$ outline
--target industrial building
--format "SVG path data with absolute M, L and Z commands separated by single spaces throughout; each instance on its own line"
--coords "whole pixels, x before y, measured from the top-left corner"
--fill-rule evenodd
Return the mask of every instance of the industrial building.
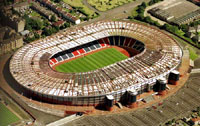
M 172 1 L 164 1 L 160 4 L 157 6 L 156 6 L 148 11 L 151 15 L 156 17 L 160 19 L 169 23 L 178 25 L 185 24 L 189 23 L 196 19 L 199 19 L 200 17 L 200 10 L 198 6 L 188 1 L 184 0 L 176 0 Z
M 199 9 L 195 11 L 181 17 L 176 19 L 172 20 L 172 24 L 173 23 L 178 25 L 185 24 L 192 22 L 192 21 L 200 19 L 200 9 Z
M 149 10 L 148 12 L 152 15 L 162 20 L 167 21 L 168 21 L 174 18 L 175 17 L 168 12 L 159 8 L 155 7 L 155 8 Z

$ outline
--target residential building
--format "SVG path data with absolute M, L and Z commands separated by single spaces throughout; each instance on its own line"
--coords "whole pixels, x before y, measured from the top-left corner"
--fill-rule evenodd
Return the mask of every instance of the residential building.
M 64 18 L 65 19 L 70 21 L 76 24 L 79 24 L 81 22 L 80 19 L 79 19 L 74 16 L 73 16 L 69 13 L 63 10 L 62 8 L 58 7 L 56 6 L 58 5 L 53 4 L 51 1 L 47 0 L 36 0 L 38 1 L 53 11 Z
M 2 25 L 8 26 L 14 29 L 15 29 L 16 32 L 19 32 L 24 31 L 25 24 L 25 20 L 21 17 L 20 17 L 17 15 L 12 13 L 12 12 L 11 8 L 5 7 L 1 8 L 0 9 L 0 16 L 2 17 L 1 19 Z
M 16 30 L 14 30 L 9 27 L 1 27 L 0 30 L 0 55 L 4 54 L 17 48 L 19 48 L 23 46 L 23 39 L 19 34 L 14 31 Z
M 35 10 L 36 11 L 40 14 L 47 18 L 49 20 L 50 20 L 53 14 L 54 13 L 41 6 L 37 3 L 36 2 L 32 2 L 31 9 Z
M 13 9 L 18 12 L 20 13 L 24 13 L 28 8 L 29 10 L 29 3 L 27 2 L 20 2 L 22 3 L 13 4 Z

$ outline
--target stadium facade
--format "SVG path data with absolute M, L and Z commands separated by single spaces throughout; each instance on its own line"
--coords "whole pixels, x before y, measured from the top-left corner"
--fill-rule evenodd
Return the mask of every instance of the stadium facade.
M 83 105 L 94 106 L 107 103 L 113 105 L 105 99 L 111 99 L 114 103 L 118 101 L 123 101 L 127 96 L 127 92 L 134 91 L 132 99 L 128 99 L 135 101 L 134 95 L 141 94 L 144 92 L 151 90 L 159 78 L 167 78 L 170 72 L 176 70 L 180 63 L 182 56 L 182 51 L 176 41 L 166 34 L 154 28 L 133 22 L 119 21 L 102 21 L 72 30 L 68 30 L 26 45 L 14 54 L 10 62 L 10 71 L 12 75 L 17 82 L 16 86 L 20 86 L 25 89 L 23 93 L 34 99 L 37 99 L 41 101 L 60 104 L 73 105 Z M 71 58 L 80 56 L 98 49 L 112 45 L 129 48 L 133 48 L 135 55 L 129 58 L 102 68 L 93 71 L 78 73 L 63 73 L 55 71 L 52 67 L 57 64 Z

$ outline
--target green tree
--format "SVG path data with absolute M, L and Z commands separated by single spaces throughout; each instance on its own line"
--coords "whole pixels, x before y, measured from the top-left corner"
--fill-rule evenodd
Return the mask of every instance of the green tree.
M 170 29 L 173 33 L 178 33 L 179 30 L 177 26 L 171 26 Z
M 197 107 L 197 111 L 200 112 L 200 107 Z
M 195 42 L 197 42 L 198 41 L 196 37 L 192 37 L 192 41 Z
M 187 32 L 188 32 L 188 25 L 184 24 L 182 24 L 181 26 L 180 24 L 180 29 L 182 29 L 182 31 Z
M 143 21 L 144 19 L 144 15 L 145 14 L 141 13 L 139 14 L 135 17 L 138 21 L 139 20 Z
M 50 20 L 53 22 L 57 21 L 56 20 L 56 16 L 54 15 L 52 15 Z
M 31 31 L 32 29 L 32 27 L 28 24 L 25 25 L 25 30 L 27 30 Z
M 58 31 L 61 29 L 57 26 L 54 26 L 55 30 Z
M 55 27 L 53 27 L 50 29 L 51 33 L 56 33 L 57 31 Z
M 65 28 L 70 27 L 70 23 L 69 22 L 65 22 L 64 25 Z
M 152 0 L 147 4 L 150 6 L 154 4 Z
M 35 21 L 35 29 L 38 30 L 42 29 L 43 25 L 43 22 L 38 19 L 36 20 Z
M 162 29 L 169 30 L 170 29 L 170 25 L 166 23 L 162 26 Z
M 56 0 L 54 2 L 58 3 L 62 0 Z
M 154 23 L 157 27 L 161 27 L 161 26 L 158 21 L 154 21 Z
M 147 6 L 148 5 L 144 2 L 142 2 L 141 7 L 142 5 L 145 9 Z
M 37 40 L 38 38 L 39 40 L 40 36 L 38 33 L 34 32 L 34 36 Z
M 46 18 L 43 22 L 45 27 L 48 27 L 50 24 L 48 20 Z
M 51 27 L 50 29 L 45 27 L 42 34 L 46 35 L 47 36 L 51 35 L 52 34 Z
M 148 16 L 147 16 L 144 18 L 145 22 L 150 23 L 152 21 L 150 17 Z
M 200 118 L 200 112 L 199 110 L 198 115 Z
M 172 119 L 172 123 L 175 123 L 176 120 L 174 119 Z
M 143 7 L 139 7 L 136 11 L 139 13 L 144 13 L 144 11 L 145 11 Z

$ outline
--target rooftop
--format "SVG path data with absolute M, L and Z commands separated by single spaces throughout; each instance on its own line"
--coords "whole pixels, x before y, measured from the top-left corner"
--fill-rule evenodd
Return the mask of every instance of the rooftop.
M 16 33 L 15 30 L 11 29 L 12 28 L 5 26 L 7 27 L 1 27 L 0 30 L 0 44 L 4 44 L 8 43 L 12 40 L 19 39 L 20 38 L 19 34 Z

